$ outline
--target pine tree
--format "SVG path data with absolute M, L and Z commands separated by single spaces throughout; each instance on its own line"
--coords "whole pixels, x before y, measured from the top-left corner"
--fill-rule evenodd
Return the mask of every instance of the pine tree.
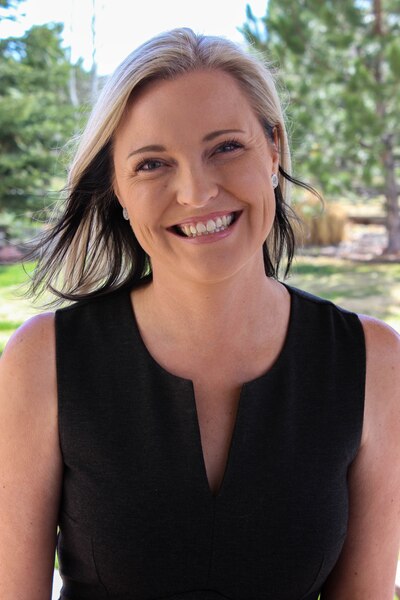
M 247 21 L 242 30 L 248 42 L 280 68 L 289 98 L 288 114 L 295 154 L 295 165 L 301 165 L 301 176 L 306 175 L 328 195 L 352 196 L 356 194 L 368 198 L 382 195 L 385 200 L 388 240 L 387 253 L 400 254 L 399 180 L 400 171 L 400 4 L 395 0 L 298 0 L 270 0 L 266 15 L 260 20 L 255 19 L 249 6 L 247 12 Z
M 62 26 L 58 24 L 31 27 L 21 38 L 11 38 L 0 40 L 0 211 L 7 210 L 22 212 L 31 209 L 42 208 L 48 204 L 46 193 L 54 176 L 63 176 L 63 167 L 58 158 L 60 149 L 77 129 L 80 117 L 70 100 L 69 89 L 69 81 L 71 66 L 61 45 Z

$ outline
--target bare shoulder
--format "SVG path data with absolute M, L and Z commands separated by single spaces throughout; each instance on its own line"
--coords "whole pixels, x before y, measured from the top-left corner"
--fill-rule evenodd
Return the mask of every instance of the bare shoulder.
M 54 352 L 55 346 L 55 338 L 54 323 L 55 317 L 54 313 L 47 312 L 37 315 L 29 319 L 14 332 L 6 346 L 2 359 L 8 361 L 18 361 L 18 357 L 22 355 L 26 358 L 26 355 L 32 353 L 32 360 L 39 361 L 47 354 Z
M 0 501 L 0 588 L 6 598 L 44 598 L 50 596 L 63 466 L 59 442 L 55 349 L 54 314 L 43 314 L 30 319 L 14 333 L 7 346 L 0 361 L 0 478 L 2 490 Z
M 383 352 L 390 355 L 394 352 L 397 356 L 397 360 L 400 356 L 400 336 L 394 329 L 385 323 L 373 317 L 361 314 L 359 317 L 363 326 L 366 340 L 367 352 L 371 353 L 378 352 L 380 354 Z M 393 358 L 396 358 L 394 354 Z
M 0 414 L 3 418 L 0 421 L 19 428 L 26 427 L 51 425 L 57 418 L 57 406 L 55 352 L 54 314 L 46 313 L 34 317 L 25 322 L 11 337 L 0 360 Z
M 47 383 L 55 385 L 55 346 L 54 313 L 45 313 L 32 317 L 13 333 L 0 360 L 0 377 L 5 378 L 12 376 L 14 386 L 25 381 L 32 386 L 39 382 L 42 389 Z M 30 387 L 33 392 L 34 387 Z
M 366 395 L 364 439 L 373 431 L 378 432 L 380 424 L 385 426 L 386 432 L 396 430 L 400 435 L 400 336 L 388 325 L 372 317 L 361 315 L 360 319 L 365 333 L 367 365 L 366 378 Z

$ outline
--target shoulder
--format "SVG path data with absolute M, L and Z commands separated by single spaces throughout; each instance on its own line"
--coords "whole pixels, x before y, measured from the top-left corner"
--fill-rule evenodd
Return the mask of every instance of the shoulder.
M 45 313 L 31 318 L 20 327 L 11 337 L 0 360 L 0 384 L 2 392 L 3 403 L 5 397 L 13 402 L 29 402 L 31 406 L 47 397 L 54 397 L 56 388 L 55 351 L 54 313 Z
M 44 314 L 32 318 L 16 331 L 7 345 L 0 362 L 0 458 L 1 496 L 0 527 L 2 534 L 0 541 L 0 586 L 8 597 L 19 597 L 17 590 L 26 590 L 25 596 L 31 596 L 28 587 L 45 590 L 50 589 L 54 560 L 54 550 L 60 497 L 62 485 L 62 459 L 58 431 L 58 413 L 55 368 L 54 335 L 54 315 Z M 25 576 L 28 571 L 32 575 L 29 583 Z
M 58 461 L 58 426 L 57 380 L 55 364 L 54 315 L 48 313 L 32 317 L 16 331 L 8 343 L 0 361 L 0 436 L 3 441 L 8 438 L 12 440 L 24 440 L 24 444 L 15 449 L 15 458 L 10 457 L 11 462 L 19 456 L 31 450 L 36 458 L 39 447 L 42 458 L 46 453 L 45 449 L 51 448 L 52 456 L 48 457 L 48 465 Z M 0 443 L 0 456 L 8 450 Z
M 102 321 L 112 314 L 119 314 L 125 304 L 130 302 L 129 290 L 125 288 L 120 288 L 108 292 L 83 299 L 58 309 L 54 316 L 56 333 L 62 329 L 63 333 L 72 327 L 77 328 L 81 326 L 86 326 L 99 320 Z
M 329 300 L 291 286 L 287 286 L 291 296 L 293 310 L 291 315 L 296 315 L 296 325 L 302 328 L 302 336 L 307 335 L 310 340 L 317 342 L 328 350 L 346 355 L 353 354 L 359 366 L 360 372 L 364 370 L 365 360 L 365 337 L 360 319 L 356 313 L 349 311 Z
M 363 435 L 363 439 L 382 437 L 382 441 L 386 438 L 385 444 L 390 444 L 391 433 L 397 438 L 396 446 L 400 435 L 400 337 L 391 327 L 380 321 L 369 316 L 359 315 L 364 330 L 366 351 L 366 383 L 365 406 L 365 423 Z
M 36 365 L 42 360 L 44 356 L 48 357 L 52 350 L 54 350 L 55 331 L 54 327 L 55 315 L 49 312 L 34 316 L 28 320 L 14 332 L 6 346 L 2 358 L 2 362 L 13 363 L 17 365 L 26 358 L 30 358 L 29 363 L 25 363 L 25 367 L 29 369 L 32 362 Z
M 400 336 L 395 330 L 385 323 L 375 318 L 360 314 L 359 318 L 363 326 L 365 336 L 367 351 L 370 357 L 384 362 L 388 361 L 391 366 L 395 360 L 399 360 L 400 356 Z
M 374 392 L 380 390 L 380 395 L 390 391 L 395 391 L 399 394 L 400 376 L 400 336 L 388 325 L 374 318 L 363 315 L 358 316 L 362 324 L 365 338 L 367 369 L 367 383 Z
M 325 298 L 313 294 L 305 290 L 290 286 L 286 286 L 291 296 L 292 300 L 294 299 L 302 305 L 302 307 L 308 307 L 312 308 L 316 311 L 323 311 L 326 313 L 335 313 L 340 317 L 354 319 L 358 320 L 358 315 Z

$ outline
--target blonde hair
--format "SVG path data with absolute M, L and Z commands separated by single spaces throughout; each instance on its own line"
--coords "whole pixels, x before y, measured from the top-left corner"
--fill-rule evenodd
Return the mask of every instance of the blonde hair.
M 263 245 L 267 276 L 276 276 L 284 249 L 289 247 L 290 261 L 293 254 L 294 240 L 285 209 L 289 182 L 293 181 L 290 175 L 290 153 L 282 108 L 271 69 L 255 54 L 246 52 L 238 45 L 224 38 L 196 34 L 188 28 L 179 28 L 156 36 L 137 48 L 125 59 L 108 80 L 89 118 L 70 166 L 67 189 L 68 193 L 60 216 L 41 241 L 39 259 L 31 290 L 35 296 L 48 288 L 60 298 L 75 300 L 101 294 L 126 284 L 136 285 L 152 272 L 148 258 L 139 245 L 128 223 L 122 219 L 120 207 L 112 189 L 113 170 L 112 155 L 113 137 L 130 101 L 134 101 L 135 93 L 148 83 L 158 79 L 171 79 L 195 70 L 222 70 L 236 79 L 272 142 L 274 129 L 278 139 L 279 163 L 279 181 L 277 202 L 282 210 L 273 233 L 275 242 Z

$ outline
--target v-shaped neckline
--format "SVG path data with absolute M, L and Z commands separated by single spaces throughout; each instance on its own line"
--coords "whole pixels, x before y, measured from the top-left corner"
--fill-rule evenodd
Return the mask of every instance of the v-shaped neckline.
M 273 363 L 266 371 L 254 379 L 243 383 L 240 393 L 226 461 L 217 491 L 213 494 L 208 478 L 204 451 L 202 446 L 200 426 L 193 381 L 170 372 L 157 362 L 147 347 L 142 337 L 129 291 L 124 293 L 127 323 L 132 324 L 128 331 L 128 337 L 132 336 L 139 345 L 144 356 L 152 367 L 160 376 L 176 382 L 180 387 L 186 390 L 187 394 L 191 399 L 191 408 L 197 435 L 196 446 L 196 451 L 201 464 L 203 485 L 210 500 L 215 502 L 222 496 L 225 486 L 225 482 L 229 476 L 238 428 L 240 427 L 241 415 L 243 408 L 244 396 L 251 392 L 252 387 L 260 385 L 267 379 L 272 376 L 284 361 L 292 335 L 295 307 L 295 289 L 290 286 L 283 284 L 289 293 L 290 299 L 290 304 L 288 324 L 282 346 Z

